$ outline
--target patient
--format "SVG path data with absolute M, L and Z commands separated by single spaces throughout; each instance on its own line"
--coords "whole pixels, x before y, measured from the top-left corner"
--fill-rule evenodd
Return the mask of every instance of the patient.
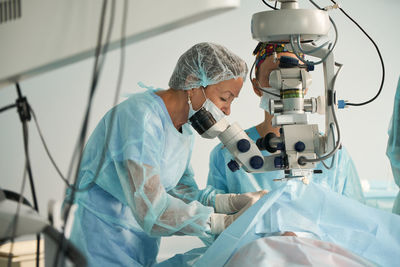
M 268 243 L 258 239 L 278 240 L 283 248 L 282 242 L 287 245 L 287 250 L 280 253 L 290 253 L 291 244 L 298 242 L 302 247 L 297 247 L 297 252 L 311 253 L 319 251 L 317 245 L 321 245 L 320 249 L 332 255 L 331 250 L 337 248 L 335 254 L 340 255 L 364 266 L 370 263 L 380 266 L 396 266 L 400 260 L 400 216 L 381 210 L 367 206 L 337 193 L 313 182 L 307 185 L 298 180 L 292 180 L 271 191 L 251 207 L 220 235 L 209 248 L 199 248 L 174 257 L 163 263 L 159 266 L 222 266 L 230 261 L 230 264 L 241 257 L 232 257 L 237 253 L 248 250 L 247 245 L 258 248 L 261 253 L 257 258 L 251 257 L 254 261 L 274 260 L 276 256 L 276 250 L 271 253 L 262 243 Z M 321 258 L 320 265 L 329 265 L 330 258 Z M 297 236 L 279 236 L 286 232 L 294 232 Z M 313 249 L 309 249 L 311 243 Z M 326 264 L 321 263 L 324 259 Z
M 272 191 L 256 203 L 255 206 L 238 219 L 237 223 L 233 225 L 221 234 L 199 261 L 216 258 L 212 251 L 219 247 L 224 247 L 227 255 L 225 259 L 219 257 L 220 262 L 224 264 L 238 249 L 255 240 L 264 237 L 270 237 L 282 232 L 292 232 L 302 234 L 307 234 L 306 238 L 332 243 L 379 266 L 395 266 L 400 260 L 400 216 L 370 207 L 340 195 L 312 182 L 306 185 L 299 181 L 291 181 Z
M 370 266 L 375 266 L 374 264 L 332 243 L 306 238 L 282 236 L 275 236 L 277 237 L 260 238 L 239 249 L 232 257 L 225 266 L 235 267 L 248 266 L 291 266 L 295 265 L 308 266 L 344 266 L 348 267 L 353 266 L 365 267 Z

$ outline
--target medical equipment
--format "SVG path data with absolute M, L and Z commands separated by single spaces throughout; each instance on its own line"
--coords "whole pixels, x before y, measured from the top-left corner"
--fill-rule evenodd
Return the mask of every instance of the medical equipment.
M 217 136 L 223 144 L 235 158 L 227 164 L 231 171 L 237 171 L 240 167 L 244 168 L 247 172 L 256 172 L 264 165 L 264 161 L 260 151 L 255 144 L 237 123 L 230 124 L 225 117 L 218 121 L 215 120 L 210 113 L 202 109 L 190 118 L 192 125 L 201 136 L 207 138 L 213 138 Z
M 248 172 L 253 172 L 262 167 L 264 162 L 261 153 L 254 142 L 249 137 L 237 123 L 230 125 L 226 118 L 218 116 L 218 113 L 222 113 L 222 111 L 216 112 L 209 111 L 203 107 L 195 113 L 189 120 L 192 126 L 202 137 L 211 139 L 217 137 L 219 138 L 222 143 L 226 146 L 235 159 L 229 162 L 228 165 L 231 171 L 237 171 L 241 166 Z
M 207 185 L 212 186 L 217 189 L 221 190 L 225 193 L 242 193 L 258 191 L 264 189 L 271 191 L 276 189 L 288 180 L 283 170 L 272 171 L 260 173 L 256 172 L 251 173 L 247 172 L 243 169 L 233 172 L 229 168 L 226 163 L 233 157 L 228 150 L 224 148 L 221 143 L 212 150 L 210 155 L 209 174 L 208 173 Z M 348 152 L 345 146 L 341 148 L 334 156 L 325 162 L 333 168 L 327 169 L 324 167 L 323 162 L 317 163 L 316 169 L 324 169 L 322 175 L 313 175 L 312 180 L 313 182 L 340 194 L 364 203 L 363 191 L 360 184 L 360 180 L 353 161 Z M 255 126 L 245 130 L 246 134 L 255 142 L 261 138 Z M 262 151 L 263 156 L 272 155 L 267 151 Z M 281 183 L 273 180 L 278 178 L 284 178 Z
M 242 167 L 249 172 L 262 172 L 278 170 L 285 170 L 285 174 L 289 177 L 309 176 L 314 172 L 322 172 L 314 169 L 317 163 L 332 156 L 340 146 L 340 136 L 335 114 L 336 104 L 335 93 L 333 88 L 335 79 L 333 53 L 333 48 L 323 48 L 327 43 L 320 46 L 309 44 L 327 36 L 330 28 L 329 17 L 326 10 L 317 10 L 299 9 L 297 0 L 281 0 L 281 10 L 266 11 L 254 14 L 252 18 L 251 28 L 253 38 L 260 42 L 283 43 L 290 48 L 298 58 L 282 57 L 278 68 L 270 73 L 270 85 L 275 89 L 280 90 L 280 99 L 269 101 L 269 111 L 274 117 L 272 125 L 281 127 L 279 138 L 271 133 L 254 143 L 237 124 L 229 126 L 221 122 L 210 127 L 210 131 L 217 130 L 222 133 L 217 136 L 235 158 L 227 164 L 231 170 L 235 171 Z M 323 63 L 325 83 L 325 97 L 305 99 L 304 92 L 312 82 L 309 73 L 318 63 Z M 326 134 L 321 135 L 316 124 L 308 124 L 308 114 L 316 112 L 325 115 Z M 305 61 L 299 55 L 300 53 L 306 54 L 322 59 L 318 62 Z M 262 157 L 259 149 L 268 151 L 272 153 L 279 151 L 281 153 Z M 334 124 L 338 133 L 338 139 L 336 143 L 332 141 Z M 299 61 L 306 63 L 300 66 Z
M 61 234 L 57 229 L 50 225 L 48 220 L 39 215 L 39 214 L 25 198 L 14 192 L 0 189 L 0 244 L 2 245 L 10 239 L 14 239 L 16 237 L 30 235 L 38 233 L 42 233 L 44 238 L 46 247 L 45 252 L 45 258 L 46 266 L 61 266 L 61 264 L 57 265 L 53 265 L 56 254 L 57 243 L 62 241 Z M 66 266 L 87 266 L 85 257 L 81 253 L 72 243 L 65 239 L 65 256 L 62 255 L 64 261 L 69 264 Z M 20 211 L 16 217 L 16 210 Z M 10 246 L 12 250 L 13 245 Z
M 261 149 L 266 150 L 271 153 L 282 151 L 281 155 L 272 155 L 267 157 L 266 162 L 271 164 L 265 168 L 290 169 L 290 176 L 307 176 L 311 174 L 316 165 L 316 161 L 308 162 L 302 159 L 316 159 L 316 155 L 326 152 L 324 142 L 320 137 L 317 124 L 308 125 L 308 113 L 306 112 L 324 114 L 324 101 L 321 97 L 306 99 L 304 97 L 304 92 L 311 84 L 311 77 L 309 73 L 312 69 L 314 65 L 304 66 L 300 66 L 298 60 L 294 58 L 282 56 L 280 60 L 279 68 L 272 71 L 269 77 L 269 82 L 272 87 L 279 90 L 281 99 L 269 99 L 268 112 L 273 115 L 272 126 L 277 127 L 281 127 L 279 138 L 273 133 L 269 133 L 264 137 L 257 140 L 257 146 Z

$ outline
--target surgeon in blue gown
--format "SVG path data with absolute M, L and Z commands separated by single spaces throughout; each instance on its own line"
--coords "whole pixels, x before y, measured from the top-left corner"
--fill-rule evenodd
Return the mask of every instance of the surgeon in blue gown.
M 101 120 L 90 137 L 85 147 L 77 184 L 80 190 L 74 195 L 74 202 L 78 206 L 74 216 L 74 222 L 70 239 L 86 256 L 90 266 L 150 266 L 155 263 L 161 236 L 178 235 L 190 235 L 204 237 L 221 232 L 237 218 L 241 210 L 247 208 L 266 192 L 238 196 L 232 203 L 236 206 L 235 214 L 227 215 L 215 206 L 225 206 L 216 200 L 219 191 L 209 186 L 202 191 L 197 188 L 190 162 L 194 138 L 187 119 L 202 107 L 211 112 L 216 110 L 224 115 L 229 115 L 231 102 L 238 96 L 247 72 L 247 67 L 244 61 L 223 46 L 211 43 L 199 43 L 187 50 L 179 59 L 169 82 L 169 89 L 165 90 L 148 88 L 145 92 L 134 94 L 108 112 Z M 71 202 L 73 194 L 69 189 L 66 200 Z M 104 161 L 101 154 L 105 145 L 106 151 Z M 100 171 L 97 177 L 94 176 L 99 165 Z
M 208 184 L 227 193 L 240 193 L 256 191 L 263 189 L 270 190 L 274 189 L 280 186 L 284 182 L 272 181 L 284 177 L 284 171 L 274 171 L 262 173 L 247 173 L 243 169 L 233 172 L 228 168 L 227 164 L 232 158 L 228 150 L 219 143 L 213 150 L 210 156 L 210 168 L 208 178 Z M 256 56 L 255 65 L 255 76 L 252 80 L 254 92 L 257 96 L 261 97 L 260 106 L 264 110 L 265 118 L 263 122 L 246 130 L 247 133 L 254 142 L 269 133 L 272 132 L 279 136 L 279 127 L 273 127 L 271 123 L 273 116 L 267 112 L 269 103 L 270 96 L 258 88 L 263 87 L 269 87 L 269 73 L 278 67 L 279 61 L 274 62 L 274 54 L 278 58 L 284 56 L 295 57 L 284 44 L 260 43 L 259 44 L 253 54 Z M 332 168 L 328 170 L 322 163 L 317 164 L 316 169 L 322 170 L 323 174 L 313 174 L 312 181 L 345 196 L 349 197 L 364 203 L 364 198 L 359 178 L 354 164 L 350 156 L 343 146 L 335 155 L 326 161 L 328 168 L 333 163 Z M 270 152 L 262 151 L 263 155 L 267 156 Z
M 396 184 L 400 187 L 400 127 L 400 79 L 399 77 L 394 103 L 393 112 L 391 120 L 389 127 L 388 135 L 389 135 L 386 153 L 390 161 L 393 175 Z M 400 191 L 399 191 L 395 200 L 393 207 L 392 212 L 400 215 Z

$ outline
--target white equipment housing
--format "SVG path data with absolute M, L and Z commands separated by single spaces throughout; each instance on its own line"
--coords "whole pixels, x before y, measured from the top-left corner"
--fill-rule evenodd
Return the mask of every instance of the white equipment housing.
M 330 20 L 326 11 L 315 9 L 307 10 L 298 8 L 297 0 L 281 0 L 281 10 L 266 11 L 254 14 L 252 18 L 251 28 L 253 39 L 262 42 L 268 42 L 285 43 L 289 48 L 294 49 L 290 44 L 291 38 L 299 36 L 304 51 L 313 51 L 306 54 L 321 59 L 325 58 L 323 65 L 325 84 L 325 97 L 305 99 L 301 91 L 308 87 L 311 83 L 311 78 L 305 70 L 299 67 L 278 69 L 272 72 L 269 78 L 270 84 L 273 88 L 281 90 L 281 100 L 270 100 L 270 113 L 274 115 L 273 126 L 281 126 L 281 137 L 276 137 L 271 136 L 267 139 L 273 149 L 279 149 L 282 153 L 264 157 L 265 165 L 257 171 L 271 171 L 283 168 L 289 176 L 295 177 L 311 175 L 317 163 L 308 161 L 300 163 L 299 159 L 315 160 L 318 155 L 322 155 L 333 149 L 333 143 L 326 140 L 331 140 L 332 131 L 330 131 L 333 120 L 332 105 L 336 108 L 335 101 L 332 94 L 334 75 L 334 66 L 333 53 L 325 48 L 316 49 L 311 43 L 328 34 L 330 27 Z M 325 114 L 325 135 L 321 135 L 318 130 L 318 126 L 308 124 L 308 116 L 307 112 Z M 297 96 L 285 95 L 285 90 L 292 90 Z M 297 142 L 302 143 L 296 147 Z

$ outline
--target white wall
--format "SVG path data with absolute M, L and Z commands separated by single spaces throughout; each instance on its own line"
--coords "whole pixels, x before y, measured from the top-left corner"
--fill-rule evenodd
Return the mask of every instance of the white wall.
M 378 45 L 384 58 L 386 70 L 386 80 L 381 96 L 374 102 L 366 106 L 341 110 L 338 115 L 344 143 L 354 160 L 362 179 L 372 180 L 377 179 L 389 181 L 392 177 L 389 163 L 385 154 L 388 126 L 392 112 L 394 95 L 400 71 L 397 47 L 400 42 L 398 13 L 400 9 L 400 2 L 393 0 L 380 1 L 366 0 L 345 1 L 342 7 L 370 34 Z M 252 51 L 258 42 L 251 39 L 250 22 L 252 14 L 269 9 L 260 1 L 243 1 L 239 9 L 128 46 L 122 91 L 123 94 L 138 92 L 137 81 L 157 87 L 166 88 L 178 56 L 198 41 L 211 41 L 225 45 L 247 61 L 249 66 L 253 61 Z M 89 59 L 21 82 L 22 89 L 36 113 L 49 147 L 62 171 L 66 173 L 80 126 L 89 90 L 93 60 Z M 332 16 L 335 20 L 339 29 L 339 42 L 335 51 L 336 60 L 344 64 L 336 86 L 339 99 L 345 99 L 355 102 L 365 101 L 375 95 L 380 85 L 381 73 L 380 64 L 376 53 L 372 45 L 360 31 L 340 11 L 332 11 Z M 19 191 L 23 173 L 24 160 L 21 125 L 17 113 L 13 110 L 0 114 L 0 171 L 0 187 Z M 30 154 L 41 215 L 45 215 L 47 202 L 51 199 L 62 200 L 64 185 L 51 165 L 40 142 L 33 122 L 30 122 Z M 102 74 L 91 117 L 90 132 L 99 120 L 112 105 L 118 71 L 119 51 L 112 51 L 107 56 L 106 64 Z M 238 121 L 243 128 L 247 128 L 263 120 L 263 113 L 258 107 L 259 100 L 252 91 L 250 84 L 247 80 L 239 97 L 233 105 L 230 122 Z M 192 160 L 199 186 L 204 187 L 206 183 L 209 151 L 217 144 L 217 140 L 204 140 L 197 137 Z M 173 254 L 184 251 L 202 244 L 194 237 L 171 237 L 162 242 L 161 251 L 162 255 Z M 0 88 L 0 108 L 15 101 L 16 93 L 13 87 Z M 311 95 L 318 95 L 323 83 L 322 73 L 316 70 L 313 74 L 313 85 L 309 91 Z M 300 6 L 306 8 L 311 7 L 307 1 L 300 1 Z M 27 188 L 25 195 L 30 199 L 31 193 Z

